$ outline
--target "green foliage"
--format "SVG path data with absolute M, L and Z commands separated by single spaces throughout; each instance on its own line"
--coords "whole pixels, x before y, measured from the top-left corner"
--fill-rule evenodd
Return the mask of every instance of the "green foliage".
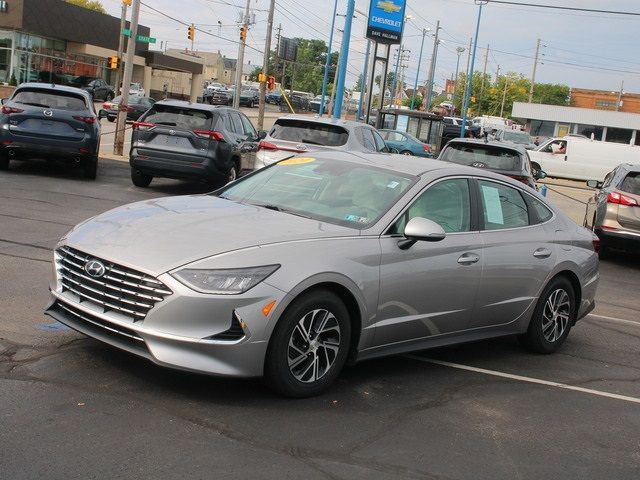
M 471 116 L 484 115 L 500 115 L 501 109 L 504 117 L 510 117 L 514 102 L 527 102 L 529 93 L 530 81 L 520 73 L 509 72 L 494 79 L 488 74 L 483 77 L 482 72 L 475 72 L 472 78 L 471 100 L 469 104 Z M 569 86 L 563 85 L 536 83 L 534 90 L 533 103 L 541 103 L 555 105 L 568 105 L 569 97 Z M 461 73 L 458 77 L 453 103 L 457 111 L 461 113 L 467 74 Z
M 353 88 L 353 91 L 357 91 L 361 92 L 363 89 L 363 76 L 364 75 L 360 74 L 357 79 L 355 84 Z
M 17 79 L 14 72 L 12 74 L 9 81 L 9 85 L 12 86 L 17 86 L 18 82 L 17 83 Z
M 66 2 L 75 5 L 92 10 L 102 13 L 107 13 L 106 9 L 103 7 L 102 3 L 98 0 L 66 0 Z
M 421 108 L 423 102 L 423 98 L 421 94 L 417 94 L 415 99 L 414 106 L 414 110 Z M 404 106 L 411 107 L 412 99 L 410 95 L 409 97 L 402 100 L 402 105 Z
M 258 80 L 258 76 L 262 71 L 262 67 L 255 67 L 249 75 L 249 81 L 257 82 Z

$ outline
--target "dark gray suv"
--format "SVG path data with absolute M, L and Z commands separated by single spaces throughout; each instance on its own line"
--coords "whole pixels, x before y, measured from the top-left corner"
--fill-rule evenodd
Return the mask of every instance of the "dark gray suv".
M 200 180 L 219 185 L 235 180 L 242 170 L 252 169 L 259 140 L 264 137 L 264 133 L 258 134 L 249 119 L 241 112 L 231 108 L 191 103 L 183 101 L 168 100 L 156 102 L 133 126 L 133 133 L 130 154 L 131 176 L 133 184 L 140 187 L 147 187 L 154 177 Z
M 18 87 L 10 98 L 2 100 L 2 115 L 0 115 L 0 170 L 7 170 L 11 159 L 18 158 L 22 159 L 41 158 L 69 161 L 83 166 L 85 178 L 96 179 L 98 154 L 100 141 L 100 125 L 97 120 L 90 95 L 84 90 L 72 87 L 35 83 L 25 83 Z

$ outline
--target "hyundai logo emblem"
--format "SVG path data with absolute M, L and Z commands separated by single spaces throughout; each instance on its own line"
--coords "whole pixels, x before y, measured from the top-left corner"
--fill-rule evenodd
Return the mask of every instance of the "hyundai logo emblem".
M 176 131 L 174 130 L 169 130 L 169 134 L 171 135 L 175 135 Z
M 92 277 L 97 278 L 101 277 L 106 273 L 106 269 L 103 263 L 97 260 L 89 260 L 85 263 L 84 268 L 85 272 Z
M 44 115 L 48 117 L 51 117 L 53 115 L 53 111 L 49 109 L 45 109 L 43 112 Z

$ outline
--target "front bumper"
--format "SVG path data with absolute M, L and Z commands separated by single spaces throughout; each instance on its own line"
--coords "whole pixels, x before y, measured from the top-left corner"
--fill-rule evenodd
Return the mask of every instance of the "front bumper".
M 264 362 L 270 334 L 272 319 L 263 315 L 262 308 L 271 301 L 281 302 L 285 293 L 263 282 L 242 295 L 216 295 L 200 294 L 183 285 L 168 274 L 157 277 L 174 292 L 154 306 L 142 321 L 134 322 L 113 312 L 105 312 L 101 306 L 85 300 L 81 302 L 74 293 L 62 290 L 57 281 L 50 286 L 51 300 L 45 314 L 82 333 L 121 349 L 145 358 L 161 366 L 207 374 L 240 377 L 254 377 L 263 375 Z M 231 329 L 234 314 L 241 322 L 241 333 L 228 340 L 210 338 Z

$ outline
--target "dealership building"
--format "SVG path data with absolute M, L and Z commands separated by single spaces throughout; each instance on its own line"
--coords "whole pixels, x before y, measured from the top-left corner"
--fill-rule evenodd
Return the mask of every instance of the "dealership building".
M 115 81 L 115 71 L 107 68 L 107 57 L 117 55 L 120 27 L 120 18 L 73 5 L 61 0 L 0 0 L 0 82 L 9 83 L 13 75 L 19 83 L 31 81 L 71 84 L 78 77 L 101 78 L 113 85 Z M 151 96 L 160 96 L 165 85 L 172 96 L 194 100 L 201 93 L 203 64 L 169 56 L 157 51 L 150 51 L 148 43 L 137 42 L 133 63 L 133 82 L 141 83 Z M 168 78 L 174 77 L 177 72 L 190 79 L 188 90 L 182 87 L 179 92 L 172 91 L 172 85 Z M 152 36 L 149 28 L 139 24 L 138 35 Z

